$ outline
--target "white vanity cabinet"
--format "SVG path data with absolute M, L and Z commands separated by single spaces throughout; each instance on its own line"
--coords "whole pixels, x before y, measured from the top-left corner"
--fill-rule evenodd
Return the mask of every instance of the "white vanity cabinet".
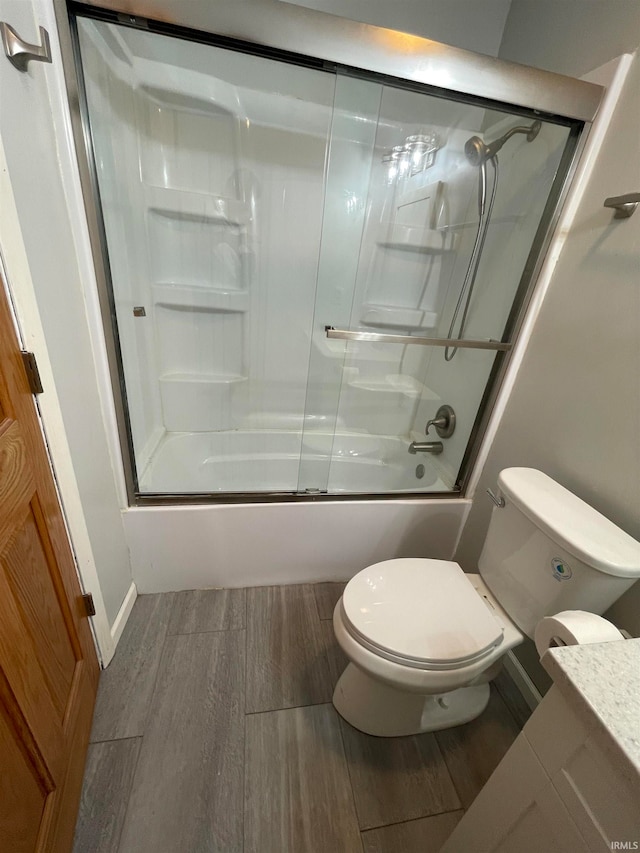
M 504 758 L 443 847 L 441 853 L 603 853 L 613 850 L 640 850 L 640 766 L 636 752 L 640 747 L 640 693 L 628 693 L 628 683 L 620 696 L 608 696 L 611 711 L 619 702 L 622 716 L 632 723 L 623 730 L 629 734 L 622 739 L 606 727 L 606 716 L 598 713 L 597 704 L 584 697 L 584 706 L 580 707 L 577 687 L 570 688 L 565 678 L 554 685 L 538 707 Z M 556 665 L 544 661 L 552 675 Z

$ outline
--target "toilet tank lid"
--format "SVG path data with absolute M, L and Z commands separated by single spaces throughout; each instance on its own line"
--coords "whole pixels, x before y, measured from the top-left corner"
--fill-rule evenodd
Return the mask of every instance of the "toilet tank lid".
M 618 527 L 592 507 L 545 474 L 535 469 L 514 467 L 502 470 L 498 478 L 498 485 L 503 495 L 557 544 L 589 566 L 610 575 L 629 578 L 640 577 L 640 543 Z

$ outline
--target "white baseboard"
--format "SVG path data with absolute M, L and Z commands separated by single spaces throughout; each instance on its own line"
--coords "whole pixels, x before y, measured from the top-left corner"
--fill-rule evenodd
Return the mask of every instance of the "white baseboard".
M 542 699 L 542 696 L 522 665 L 511 650 L 504 656 L 504 666 L 529 707 L 534 711 Z
M 111 628 L 111 634 L 114 651 L 119 641 L 137 597 L 137 588 L 134 582 L 132 582 L 126 594 L 122 604 Z

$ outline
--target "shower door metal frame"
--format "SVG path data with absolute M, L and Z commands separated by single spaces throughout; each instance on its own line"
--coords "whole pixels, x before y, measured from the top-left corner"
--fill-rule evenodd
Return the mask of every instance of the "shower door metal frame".
M 561 75 L 508 62 L 400 32 L 351 21 L 276 0 L 188 0 L 153 0 L 152 8 L 147 0 L 53 0 L 59 34 L 76 151 L 98 287 L 129 505 L 137 506 L 185 503 L 204 503 L 438 499 L 463 497 L 522 323 L 565 199 L 604 92 L 602 87 Z M 545 119 L 569 128 L 569 138 L 556 176 L 513 301 L 511 312 L 490 374 L 453 490 L 444 492 L 357 493 L 342 495 L 284 492 L 139 494 L 125 383 L 113 300 L 109 260 L 75 26 L 75 17 L 84 16 L 117 24 L 326 70 L 347 73 L 434 96 Z
M 152 0 L 83 0 L 82 5 L 128 17 L 133 25 L 139 15 L 142 20 L 153 19 L 159 28 L 176 32 L 176 28 L 183 28 L 278 52 L 319 59 L 327 62 L 433 87 L 442 91 L 455 92 L 586 122 L 593 121 L 603 94 L 602 87 L 562 75 L 498 59 L 440 43 L 421 37 L 358 22 L 276 0 Z

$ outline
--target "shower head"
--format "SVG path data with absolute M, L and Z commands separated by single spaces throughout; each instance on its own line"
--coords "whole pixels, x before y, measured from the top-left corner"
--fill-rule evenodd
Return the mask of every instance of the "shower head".
M 537 136 L 541 128 L 541 122 L 536 120 L 531 126 L 517 126 L 512 128 L 501 137 L 491 143 L 487 144 L 479 136 L 473 136 L 466 142 L 464 150 L 467 158 L 473 166 L 479 166 L 486 161 L 495 157 L 498 152 L 509 139 L 514 135 L 519 133 L 525 134 L 528 142 L 533 141 Z

